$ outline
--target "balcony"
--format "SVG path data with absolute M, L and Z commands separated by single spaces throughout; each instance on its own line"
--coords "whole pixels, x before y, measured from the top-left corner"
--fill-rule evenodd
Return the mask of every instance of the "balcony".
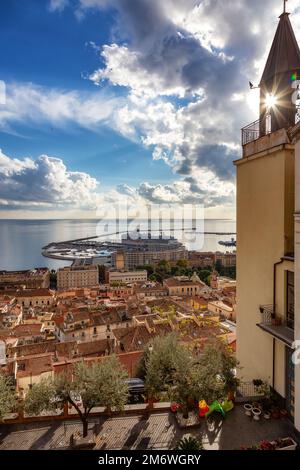
M 260 310 L 262 317 L 261 322 L 257 324 L 257 326 L 274 337 L 285 343 L 288 347 L 293 347 L 294 339 L 294 329 L 290 326 L 292 326 L 291 321 L 285 321 L 283 316 L 276 314 L 272 305 L 260 306 Z
M 260 136 L 260 120 L 258 120 L 248 125 L 242 129 L 242 144 L 243 146 L 258 139 Z

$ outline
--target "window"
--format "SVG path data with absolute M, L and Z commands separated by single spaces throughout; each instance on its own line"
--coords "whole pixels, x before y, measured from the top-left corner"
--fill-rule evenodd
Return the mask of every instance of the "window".
M 268 115 L 267 113 L 266 120 L 266 135 L 271 133 L 272 131 L 272 117 L 270 113 Z
M 292 329 L 294 329 L 294 273 L 288 270 L 287 275 L 287 295 L 286 318 L 287 326 Z

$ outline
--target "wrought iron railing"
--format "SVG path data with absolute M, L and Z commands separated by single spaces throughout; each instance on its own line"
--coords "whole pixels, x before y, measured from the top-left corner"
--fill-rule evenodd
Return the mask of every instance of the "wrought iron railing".
M 266 325 L 270 325 L 274 323 L 275 321 L 274 305 L 262 305 L 260 306 L 260 310 L 262 317 L 261 322 Z
M 242 129 L 242 145 L 246 145 L 246 144 L 256 140 L 260 137 L 260 120 L 258 120 L 246 126 Z
M 288 317 L 286 318 L 285 319 L 283 315 L 280 315 L 276 313 L 273 305 L 264 305 L 260 306 L 260 311 L 262 316 L 262 320 L 261 323 L 265 325 L 282 326 L 289 327 L 292 331 L 294 328 L 294 321 L 292 321 L 292 319 Z
M 241 382 L 238 387 L 237 389 L 236 398 L 238 402 L 242 402 L 250 400 L 260 399 L 264 396 L 263 391 L 258 388 L 260 387 L 255 386 L 253 382 L 254 381 L 250 382 Z

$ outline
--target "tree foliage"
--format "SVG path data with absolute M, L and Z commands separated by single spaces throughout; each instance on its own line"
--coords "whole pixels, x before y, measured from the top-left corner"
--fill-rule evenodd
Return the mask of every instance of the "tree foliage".
M 5 415 L 12 411 L 15 406 L 16 406 L 17 402 L 17 398 L 15 393 L 13 390 L 12 384 L 10 378 L 9 378 L 4 375 L 0 373 L 0 421 L 2 421 Z
M 193 359 L 188 349 L 179 343 L 177 335 L 174 333 L 164 337 L 157 337 L 153 342 L 151 350 L 147 350 L 142 361 L 144 363 L 145 381 L 146 388 L 148 392 L 149 397 L 157 397 L 163 394 L 171 401 L 175 401 L 182 405 L 185 415 L 187 412 L 188 406 L 188 402 L 192 394 L 191 387 L 191 376 L 190 371 L 193 366 Z
M 237 366 L 237 361 L 227 346 L 221 342 L 216 342 L 215 344 L 206 346 L 202 355 L 199 361 L 195 366 L 193 372 L 193 381 L 195 389 L 195 393 L 199 398 L 207 401 L 207 403 L 211 403 L 217 400 L 223 400 L 227 395 L 229 391 L 235 391 L 238 384 L 235 374 L 235 370 Z
M 206 346 L 202 354 L 198 357 L 193 357 L 191 351 L 185 346 L 180 344 L 178 336 L 174 333 L 164 337 L 157 337 L 153 342 L 151 349 L 146 349 L 141 361 L 140 368 L 145 379 L 145 383 L 149 396 L 158 398 L 161 394 L 165 394 L 170 400 L 175 401 L 180 404 L 183 411 L 186 415 L 190 402 L 204 400 L 210 403 L 216 400 L 223 400 L 227 395 L 229 391 L 235 391 L 238 382 L 235 376 L 235 369 L 238 363 L 226 345 L 221 342 Z
M 123 408 L 127 401 L 128 393 L 128 386 L 126 382 L 127 375 L 117 358 L 113 355 L 100 361 L 88 365 L 82 361 L 75 365 L 72 374 L 63 373 L 59 375 L 53 380 L 45 380 L 33 386 L 26 396 L 25 407 L 25 411 L 29 414 L 39 414 L 43 411 L 55 408 L 58 402 L 71 404 L 76 410 L 83 424 L 83 435 L 87 435 L 88 416 L 94 407 L 99 406 L 114 408 L 120 412 Z

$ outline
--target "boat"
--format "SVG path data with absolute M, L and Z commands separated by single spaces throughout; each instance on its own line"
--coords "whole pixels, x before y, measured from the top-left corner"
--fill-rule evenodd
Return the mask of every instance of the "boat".
M 219 241 L 219 245 L 221 245 L 227 247 L 236 247 L 236 239 L 235 241 L 233 237 L 231 240 L 232 241 Z

